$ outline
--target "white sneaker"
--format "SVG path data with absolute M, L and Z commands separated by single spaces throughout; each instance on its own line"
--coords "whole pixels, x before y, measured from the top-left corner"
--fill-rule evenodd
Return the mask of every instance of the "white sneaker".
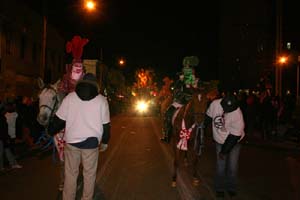
M 61 191 L 63 191 L 64 185 L 65 184 L 59 184 L 58 190 Z
M 20 169 L 24 167 L 18 164 L 14 164 L 16 165 L 12 165 L 11 168 L 14 169 Z

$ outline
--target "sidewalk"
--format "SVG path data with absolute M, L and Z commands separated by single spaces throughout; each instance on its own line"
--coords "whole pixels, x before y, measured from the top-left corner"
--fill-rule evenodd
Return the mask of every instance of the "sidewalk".
M 246 137 L 243 142 L 244 145 L 255 146 L 257 146 L 263 148 L 270 148 L 276 150 L 282 150 L 295 151 L 299 151 L 300 153 L 300 143 L 298 142 L 297 142 L 296 138 L 282 139 L 284 138 L 277 138 L 275 137 L 271 139 L 262 139 L 261 133 L 258 131 L 256 131 L 248 135 L 246 132 Z

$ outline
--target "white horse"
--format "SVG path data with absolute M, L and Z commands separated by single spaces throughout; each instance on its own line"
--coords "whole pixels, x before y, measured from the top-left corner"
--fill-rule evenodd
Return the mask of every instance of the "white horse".
M 38 79 L 38 84 L 41 89 L 41 91 L 38 97 L 39 97 L 39 112 L 37 116 L 37 120 L 42 126 L 47 127 L 51 118 L 51 116 L 52 118 L 59 107 L 65 95 L 62 93 L 58 92 L 58 91 L 57 87 L 60 81 L 60 80 L 53 84 L 45 85 L 43 81 L 44 80 Z
M 41 90 L 41 91 L 38 97 L 39 97 L 39 112 L 37 116 L 37 121 L 43 126 L 47 129 L 51 119 L 55 114 L 61 104 L 63 99 L 66 95 L 58 91 L 58 87 L 57 87 L 60 82 L 60 80 L 53 84 L 45 85 L 42 79 L 38 78 L 38 84 Z M 64 161 L 63 150 L 64 142 L 63 137 L 64 133 L 63 132 L 59 132 L 53 137 L 53 141 L 56 149 L 58 153 L 58 155 L 60 162 L 60 168 L 61 180 L 59 186 L 59 190 L 63 190 L 64 174 Z M 44 137 L 49 137 L 46 133 Z

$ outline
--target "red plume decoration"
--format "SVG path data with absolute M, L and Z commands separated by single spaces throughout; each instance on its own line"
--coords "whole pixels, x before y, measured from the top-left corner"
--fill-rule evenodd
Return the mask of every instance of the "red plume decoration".
M 67 42 L 66 47 L 67 54 L 68 53 L 72 53 L 73 59 L 73 63 L 76 62 L 81 62 L 82 52 L 83 54 L 83 48 L 89 41 L 89 40 L 85 38 L 80 38 L 82 37 L 75 35 L 72 40 Z

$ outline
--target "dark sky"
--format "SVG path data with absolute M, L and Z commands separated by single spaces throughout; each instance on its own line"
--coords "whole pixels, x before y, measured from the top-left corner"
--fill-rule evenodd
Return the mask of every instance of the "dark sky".
M 111 64 L 119 57 L 125 57 L 128 67 L 146 67 L 150 66 L 159 69 L 159 73 L 165 74 L 178 72 L 182 67 L 182 61 L 185 56 L 195 55 L 199 57 L 201 65 L 216 65 L 215 59 L 211 55 L 216 47 L 218 12 L 216 1 L 210 3 L 197 0 L 183 1 L 171 1 L 153 0 L 149 1 L 133 0 L 98 0 L 98 9 L 93 13 L 88 13 L 82 9 L 80 4 L 81 0 L 48 0 L 47 7 L 49 24 L 53 24 L 59 28 L 68 41 L 76 34 L 89 38 L 90 41 L 86 47 L 84 57 L 89 58 L 100 57 L 100 48 L 103 48 L 104 61 Z M 36 9 L 40 11 L 43 3 L 32 0 L 23 0 Z
M 100 57 L 100 49 L 103 48 L 104 61 L 110 65 L 115 64 L 119 57 L 124 57 L 127 62 L 126 67 L 130 69 L 138 67 L 154 67 L 159 75 L 174 74 L 182 68 L 182 61 L 184 57 L 194 55 L 198 56 L 200 60 L 199 69 L 201 75 L 213 79 L 215 78 L 213 72 L 217 67 L 217 61 L 219 9 L 219 0 L 213 1 L 188 0 L 184 1 L 154 0 L 149 1 L 141 0 L 96 0 L 99 6 L 94 13 L 89 13 L 83 10 L 81 3 L 84 0 L 47 0 L 48 20 L 50 24 L 54 24 L 61 32 L 67 40 L 71 40 L 73 36 L 78 34 L 91 40 L 85 48 L 84 57 L 92 59 Z M 299 19 L 298 14 L 299 0 L 294 0 L 284 1 L 284 19 L 283 30 L 285 31 L 284 36 L 291 40 L 299 41 L 300 35 L 299 26 L 295 19 Z M 21 0 L 30 5 L 40 12 L 42 7 L 43 0 L 39 1 L 33 0 Z

